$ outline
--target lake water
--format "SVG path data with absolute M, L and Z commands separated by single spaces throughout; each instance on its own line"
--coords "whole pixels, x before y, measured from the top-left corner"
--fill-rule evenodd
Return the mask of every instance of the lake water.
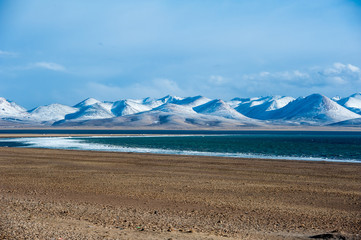
M 104 151 L 133 152 L 188 155 L 258 158 L 301 160 L 336 161 L 349 162 L 361 162 L 361 132 L 307 132 L 289 131 L 285 132 L 281 131 L 225 131 L 221 132 L 199 131 L 141 131 L 131 130 L 126 132 L 96 132 L 96 134 L 157 134 L 156 136 L 88 137 L 55 137 L 25 138 L 0 139 L 0 146 L 17 147 L 26 147 Z

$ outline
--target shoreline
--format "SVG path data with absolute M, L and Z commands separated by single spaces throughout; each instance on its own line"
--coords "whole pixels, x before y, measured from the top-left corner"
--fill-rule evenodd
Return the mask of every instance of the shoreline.
M 286 163 L 289 162 L 314 163 L 347 164 L 345 165 L 352 164 L 361 165 L 361 162 L 357 161 L 329 160 L 302 160 L 295 158 L 290 157 L 286 159 L 280 158 L 268 158 L 267 156 L 263 157 L 243 157 L 221 156 L 200 155 L 182 154 L 156 153 L 148 152 L 116 151 L 95 150 L 81 149 L 62 149 L 58 148 L 24 147 L 1 147 L 0 145 L 0 149 L 8 149 L 6 148 L 13 149 L 11 148 L 20 149 L 32 149 L 41 151 L 44 150 L 51 150 L 68 151 L 76 153 L 76 152 L 85 153 L 102 153 L 100 154 L 116 153 L 129 155 L 132 154 L 142 156 L 147 156 L 149 155 L 155 157 L 167 157 L 171 158 L 173 157 L 206 158 L 214 158 L 219 160 L 226 159 L 226 160 L 231 159 L 237 161 L 237 160 L 246 161 L 268 161 L 272 162 L 272 161 L 280 163 L 282 162 Z
M 127 131 L 135 131 L 139 132 L 146 131 L 144 132 L 151 131 L 158 132 L 162 131 L 175 132 L 182 132 L 186 131 L 199 132 L 205 131 L 210 132 L 215 132 L 230 131 L 234 132 L 251 131 L 278 131 L 282 132 L 286 131 L 294 131 L 298 132 L 303 131 L 307 132 L 318 131 L 322 132 L 323 131 L 337 132 L 341 131 L 350 132 L 361 132 L 361 128 L 357 127 L 349 126 L 345 127 L 315 126 L 300 126 L 274 125 L 276 126 L 260 127 L 252 127 L 230 128 L 187 128 L 171 129 L 155 127 L 144 128 L 132 127 L 119 128 L 115 127 L 68 127 L 26 127 L 12 128 L 0 127 L 0 131 L 19 131 L 17 132 L 26 131 Z
M 62 147 L 52 146 L 46 145 L 48 146 L 38 146 L 24 147 L 27 148 L 51 149 L 83 151 L 106 152 L 136 153 L 168 155 L 191 156 L 201 156 L 229 158 L 244 159 L 256 159 L 279 160 L 291 161 L 328 162 L 343 162 L 355 164 L 361 164 L 361 160 L 357 159 L 337 159 L 317 157 L 310 157 L 279 155 L 270 155 L 239 153 L 209 152 L 191 151 L 193 150 L 184 151 L 173 149 L 144 148 L 134 147 L 128 147 L 125 149 L 115 146 L 112 148 L 105 146 L 99 145 L 91 147 L 85 144 L 82 148 L 80 145 L 69 149 Z M 0 139 L 5 138 L 59 138 L 75 138 L 108 137 L 161 137 L 204 136 L 208 136 L 208 134 L 169 134 L 165 133 L 153 134 L 0 134 Z M 217 134 L 209 134 L 209 136 L 217 136 Z M 221 135 L 234 135 L 232 134 L 218 134 Z
M 218 130 L 210 129 L 162 129 L 152 128 L 138 129 L 126 128 L 122 129 L 114 128 L 0 128 L 0 138 L 21 137 L 76 137 L 99 136 L 148 136 L 155 135 L 153 136 L 162 135 L 183 135 L 192 134 L 199 135 L 206 134 L 204 135 L 223 134 L 234 134 L 266 132 L 278 132 L 282 133 L 293 132 L 308 133 L 317 132 L 321 133 L 328 132 L 334 132 L 357 133 L 361 132 L 361 128 L 353 127 L 332 127 L 310 126 L 308 127 L 266 128 L 255 128 L 233 129 L 216 129 Z
M 361 230 L 361 164 L 255 159 L 241 159 L 208 157 L 84 151 L 23 148 L 0 148 L 0 232 L 7 237 L 49 238 L 54 237 L 73 238 L 85 237 L 89 239 L 145 239 L 300 239 L 307 239 L 311 236 L 326 233 L 343 235 L 347 239 L 357 239 Z
M 314 158 L 314 160 L 309 158 L 301 159 L 297 157 L 276 157 L 272 158 L 272 156 L 268 156 L 260 157 L 252 156 L 248 157 L 244 156 L 240 157 L 234 156 L 223 156 L 213 155 L 179 154 L 166 153 L 150 152 L 146 152 L 124 151 L 100 150 L 78 149 L 71 149 L 51 148 L 43 147 L 45 148 L 37 147 L 0 147 L 1 148 L 20 148 L 29 149 L 46 150 L 44 149 L 51 150 L 56 150 L 80 152 L 84 152 L 107 153 L 113 153 L 134 154 L 145 155 L 162 156 L 166 156 L 170 157 L 174 156 L 195 157 L 203 158 L 204 157 L 224 159 L 224 158 L 238 160 L 236 159 L 245 160 L 255 160 L 276 161 L 287 162 L 291 161 L 295 161 L 311 163 L 313 162 L 330 163 L 334 163 L 357 164 L 361 164 L 361 161 L 356 160 L 342 160 L 334 159 L 336 160 L 330 159 L 320 159 Z

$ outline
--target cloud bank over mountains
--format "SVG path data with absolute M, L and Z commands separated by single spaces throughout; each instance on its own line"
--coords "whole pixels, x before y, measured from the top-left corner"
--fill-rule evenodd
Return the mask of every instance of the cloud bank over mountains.
M 341 94 L 346 96 L 356 91 L 361 91 L 361 71 L 359 67 L 351 64 L 334 63 L 333 65 L 322 68 L 320 67 L 314 67 L 303 70 L 295 70 L 276 72 L 263 72 L 241 75 L 234 78 L 228 76 L 214 75 L 207 77 L 203 77 L 198 80 L 193 82 L 185 80 L 179 83 L 171 79 L 155 79 L 142 83 L 131 83 L 123 87 L 112 86 L 102 82 L 90 82 L 83 91 L 83 95 L 88 91 L 91 95 L 101 99 L 106 99 L 106 96 L 113 98 L 120 96 L 129 96 L 133 98 L 137 98 L 141 92 L 150 97 L 157 97 L 168 94 L 184 96 L 190 93 L 193 95 L 200 94 L 214 97 L 221 96 L 225 99 L 229 99 L 233 96 L 258 96 L 275 94 L 280 95 L 286 93 L 292 96 L 298 96 L 300 91 L 306 95 L 316 92 L 325 92 L 326 95 L 332 96 L 340 94 L 340 90 L 346 92 Z
M 335 95 L 340 93 L 340 87 L 344 91 L 350 93 L 361 88 L 361 72 L 360 68 L 351 64 L 335 63 L 331 66 L 323 67 L 314 67 L 303 70 L 296 70 L 276 72 L 270 72 L 264 71 L 256 74 L 242 75 L 243 80 L 238 87 L 248 88 L 249 92 L 253 92 L 260 95 L 260 90 L 267 89 L 271 92 L 275 92 L 278 94 L 286 92 L 289 94 L 294 95 L 298 92 L 302 92 L 308 94 L 322 90 L 328 95 Z
M 200 94 L 212 97 L 217 97 L 222 96 L 223 99 L 229 99 L 235 96 L 261 96 L 274 94 L 279 95 L 287 94 L 293 96 L 297 96 L 300 92 L 306 95 L 316 92 L 323 92 L 327 95 L 334 96 L 339 94 L 345 96 L 356 91 L 361 91 L 361 70 L 358 66 L 351 64 L 337 63 L 324 67 L 313 67 L 300 70 L 288 70 L 276 72 L 268 71 L 262 71 L 257 73 L 241 74 L 233 76 L 225 75 L 196 76 L 196 80 L 184 79 L 182 82 L 167 78 L 142 79 L 125 82 L 120 85 L 103 80 L 77 81 L 77 74 L 69 70 L 63 65 L 53 62 L 40 61 L 22 66 L 15 66 L 12 68 L 0 68 L 0 75 L 3 74 L 21 75 L 23 71 L 31 77 L 31 72 L 36 70 L 41 71 L 60 72 L 63 76 L 74 79 L 73 83 L 64 82 L 70 87 L 65 89 L 61 88 L 56 88 L 49 92 L 43 91 L 39 94 L 38 98 L 51 99 L 54 101 L 61 101 L 66 104 L 71 104 L 72 99 L 81 99 L 85 96 L 93 96 L 100 99 L 116 100 L 121 96 L 125 96 L 129 98 L 137 98 L 140 94 L 155 98 L 168 94 L 184 96 Z M 2 88 L 9 89 L 14 84 L 8 84 L 5 82 Z M 9 51 L 9 54 L 2 54 L 6 57 L 14 57 Z M 18 98 L 17 94 L 13 94 L 13 97 Z M 57 86 L 61 85 L 60 80 Z M 0 53 L 6 53 L 8 52 L 2 51 Z

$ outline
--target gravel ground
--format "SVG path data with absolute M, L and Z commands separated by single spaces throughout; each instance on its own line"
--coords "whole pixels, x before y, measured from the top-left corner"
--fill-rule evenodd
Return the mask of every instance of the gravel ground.
M 312 235 L 321 239 L 360 239 L 361 225 L 361 164 L 294 161 L 282 161 L 255 159 L 241 159 L 100 152 L 37 149 L 0 148 L 0 239 L 309 239 Z

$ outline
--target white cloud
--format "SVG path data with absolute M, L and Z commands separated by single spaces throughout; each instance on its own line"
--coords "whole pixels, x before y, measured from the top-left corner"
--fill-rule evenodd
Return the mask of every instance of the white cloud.
M 361 72 L 360 68 L 357 67 L 353 65 L 349 64 L 347 66 L 350 71 L 355 72 Z
M 268 72 L 262 72 L 261 71 L 260 76 L 263 77 L 269 76 L 270 73 Z
M 293 76 L 300 78 L 308 78 L 309 76 L 309 74 L 304 72 L 301 72 L 297 70 L 293 71 Z
M 349 64 L 335 63 L 332 67 L 324 68 L 314 68 L 301 71 L 301 70 L 288 71 L 276 72 L 263 72 L 256 74 L 243 75 L 242 79 L 253 80 L 259 82 L 259 83 L 272 81 L 276 84 L 287 84 L 297 86 L 311 87 L 316 86 L 323 86 L 331 84 L 351 84 L 355 82 L 361 81 L 361 72 L 359 68 L 353 65 Z
M 66 70 L 65 67 L 59 64 L 50 62 L 38 62 L 34 64 L 30 67 L 38 68 L 42 68 L 54 71 L 64 71 Z
M 4 56 L 13 57 L 17 56 L 17 53 L 5 51 L 0 50 L 0 56 Z
M 358 67 L 351 64 L 347 64 L 338 63 L 334 63 L 332 67 L 326 68 L 323 72 L 326 74 L 331 74 L 329 75 L 336 74 L 340 74 L 345 72 L 360 73 L 361 71 Z
M 275 72 L 267 72 L 263 71 L 259 73 L 241 75 L 236 81 L 232 81 L 228 86 L 229 92 L 234 91 L 233 89 L 237 89 L 240 94 L 249 96 L 260 95 L 278 94 L 283 95 L 292 95 L 297 96 L 301 94 L 307 94 L 315 92 L 319 92 L 327 95 L 344 94 L 361 91 L 361 71 L 359 67 L 350 64 L 334 63 L 333 65 L 326 67 L 316 67 L 300 70 L 291 70 Z
M 221 85 L 226 84 L 229 80 L 226 78 L 222 76 L 218 75 L 211 75 L 209 79 L 209 83 L 216 85 Z
M 63 72 L 67 71 L 65 70 L 67 69 L 63 66 L 59 64 L 51 62 L 38 62 L 34 63 L 30 63 L 26 65 L 5 66 L 4 68 L 0 69 L 1 72 L 13 72 L 26 71 L 39 68 L 48 70 L 52 71 Z
M 341 70 L 346 68 L 346 65 L 338 62 L 336 63 L 333 64 L 333 67 L 331 67 L 331 69 L 334 68 L 333 69 L 337 70 L 335 69 L 339 70 L 337 69 Z
M 182 82 L 166 78 L 157 78 L 150 80 L 145 79 L 140 81 L 121 79 L 114 81 L 100 80 L 88 82 L 81 81 L 81 85 L 77 87 L 72 88 L 72 94 L 79 98 L 94 97 L 100 100 L 106 100 L 113 101 L 121 99 L 130 98 L 137 99 L 147 97 L 158 98 L 169 94 L 182 97 L 201 95 L 214 98 L 227 97 L 231 98 L 239 96 L 249 96 L 281 95 L 296 96 L 305 95 L 317 92 L 330 96 L 339 95 L 346 95 L 355 92 L 361 91 L 361 73 L 356 66 L 350 67 L 349 64 L 336 64 L 326 67 L 317 67 L 300 70 L 291 70 L 274 72 L 270 71 L 266 72 L 264 71 L 257 73 L 226 78 L 220 75 L 207 75 L 203 78 L 199 78 L 191 82 L 188 81 Z

